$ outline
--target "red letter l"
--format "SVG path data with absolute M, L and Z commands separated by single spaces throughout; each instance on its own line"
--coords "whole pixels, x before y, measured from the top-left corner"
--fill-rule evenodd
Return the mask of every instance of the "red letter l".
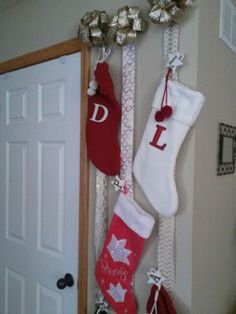
M 152 141 L 151 143 L 150 141 L 150 145 L 154 146 L 154 147 L 163 151 L 167 145 L 166 143 L 162 145 L 159 145 L 158 142 L 161 136 L 162 132 L 166 130 L 166 128 L 162 126 L 157 124 L 157 126 L 156 124 L 157 130 Z

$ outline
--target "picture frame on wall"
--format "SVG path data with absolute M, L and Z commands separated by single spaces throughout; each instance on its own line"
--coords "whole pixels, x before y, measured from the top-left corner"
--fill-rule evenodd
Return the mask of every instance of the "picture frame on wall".
M 219 176 L 224 175 L 231 174 L 235 172 L 235 168 L 236 146 L 236 127 L 234 126 L 223 123 L 219 123 L 218 128 L 218 144 L 217 165 L 217 175 Z

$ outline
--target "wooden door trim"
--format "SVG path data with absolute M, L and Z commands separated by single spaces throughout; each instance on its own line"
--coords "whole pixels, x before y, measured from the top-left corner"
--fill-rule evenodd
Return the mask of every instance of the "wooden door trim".
M 87 112 L 87 103 L 88 99 L 87 94 L 87 89 L 89 77 L 89 52 L 87 47 L 82 44 L 78 38 L 76 38 L 33 52 L 24 55 L 10 60 L 5 61 L 0 63 L 0 74 L 6 73 L 41 63 L 55 59 L 59 57 L 78 52 L 81 52 L 81 123 L 80 138 L 81 142 L 80 151 L 80 210 L 79 218 L 80 216 L 79 227 L 79 268 L 78 291 L 78 314 L 86 314 L 87 312 L 88 264 L 88 232 L 89 228 L 88 221 L 88 212 L 89 204 L 88 197 L 89 171 L 87 155 L 85 131 Z

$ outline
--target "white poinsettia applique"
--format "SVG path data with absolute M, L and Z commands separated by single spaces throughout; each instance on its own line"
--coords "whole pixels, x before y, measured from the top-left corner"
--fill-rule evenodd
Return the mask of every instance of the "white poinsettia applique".
M 108 243 L 107 248 L 114 262 L 121 262 L 126 264 L 129 265 L 129 263 L 128 256 L 133 252 L 125 248 L 126 243 L 127 241 L 126 239 L 122 239 L 118 240 L 115 235 L 112 235 L 112 237 L 109 244 Z
M 116 303 L 120 302 L 124 302 L 126 291 L 127 293 L 127 290 L 122 288 L 121 284 L 119 282 L 116 286 L 111 283 L 110 282 L 109 290 L 107 290 L 107 293 L 113 298 Z

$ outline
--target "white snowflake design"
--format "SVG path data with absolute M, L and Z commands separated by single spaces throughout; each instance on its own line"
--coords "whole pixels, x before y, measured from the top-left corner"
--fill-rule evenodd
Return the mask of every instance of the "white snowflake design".
M 127 241 L 126 239 L 122 239 L 118 240 L 115 235 L 112 234 L 112 237 L 109 244 L 108 243 L 107 248 L 114 262 L 121 262 L 126 264 L 129 265 L 129 263 L 128 256 L 133 252 L 125 248 L 125 246 Z
M 116 303 L 120 302 L 124 302 L 126 291 L 127 293 L 127 290 L 122 288 L 121 284 L 119 282 L 115 287 L 111 282 L 109 288 L 107 291 L 108 294 L 113 298 Z

